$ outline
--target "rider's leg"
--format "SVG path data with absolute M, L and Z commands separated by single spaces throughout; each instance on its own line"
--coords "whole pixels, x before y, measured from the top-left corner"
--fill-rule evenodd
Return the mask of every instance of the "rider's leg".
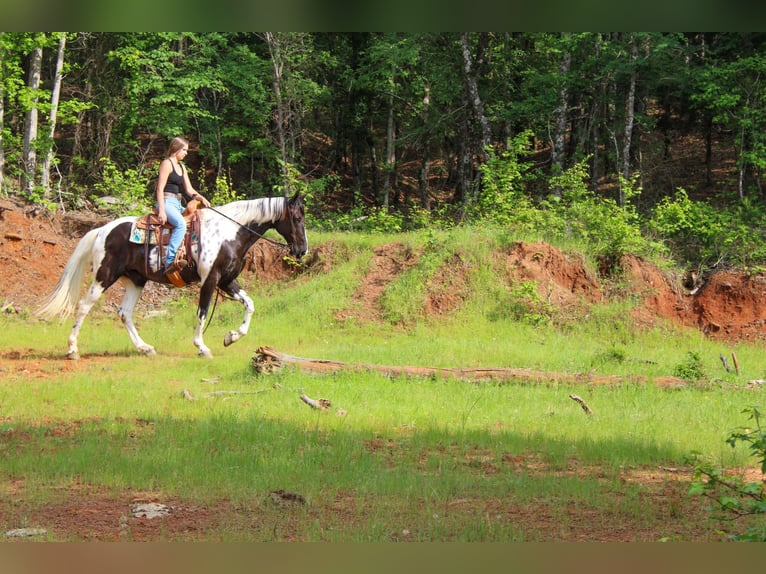
M 186 231 L 186 225 L 182 215 L 182 211 L 181 204 L 179 199 L 165 197 L 165 208 L 168 223 L 173 226 L 167 248 L 165 260 L 165 267 L 168 268 L 172 265 L 176 257 L 176 253 L 182 242 Z

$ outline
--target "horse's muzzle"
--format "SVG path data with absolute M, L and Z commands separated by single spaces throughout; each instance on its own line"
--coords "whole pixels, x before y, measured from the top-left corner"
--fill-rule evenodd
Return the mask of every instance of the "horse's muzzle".
M 300 247 L 294 245 L 290 245 L 290 252 L 291 256 L 295 258 L 300 260 L 304 256 L 307 254 L 308 250 L 306 246 Z

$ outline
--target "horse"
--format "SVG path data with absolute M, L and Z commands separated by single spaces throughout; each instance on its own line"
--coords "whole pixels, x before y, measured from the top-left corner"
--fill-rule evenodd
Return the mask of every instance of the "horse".
M 236 201 L 217 207 L 199 209 L 201 222 L 198 243 L 192 243 L 187 258 L 190 264 L 180 273 L 186 284 L 201 282 L 193 342 L 202 357 L 213 358 L 203 339 L 203 332 L 212 299 L 218 289 L 244 306 L 244 318 L 238 329 L 225 334 L 224 346 L 228 346 L 247 335 L 254 310 L 254 303 L 236 280 L 244 267 L 247 251 L 272 227 L 285 239 L 291 256 L 300 260 L 308 251 L 304 207 L 299 194 L 289 197 L 269 197 Z M 121 278 L 125 288 L 118 314 L 135 348 L 144 355 L 156 355 L 155 349 L 141 338 L 133 322 L 133 311 L 147 281 L 165 284 L 171 283 L 162 266 L 161 250 L 157 244 L 151 247 L 131 242 L 131 233 L 135 233 L 136 216 L 124 216 L 86 233 L 77 244 L 52 292 L 42 301 L 36 312 L 36 316 L 45 319 L 70 316 L 77 307 L 74 324 L 68 338 L 68 359 L 79 359 L 78 336 L 83 323 L 90 310 L 108 288 Z M 79 296 L 89 264 L 92 272 L 92 282 L 83 297 Z

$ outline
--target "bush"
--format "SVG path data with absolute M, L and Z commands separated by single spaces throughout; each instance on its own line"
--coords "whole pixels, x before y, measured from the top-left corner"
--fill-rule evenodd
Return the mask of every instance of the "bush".
M 716 209 L 707 203 L 691 201 L 685 190 L 680 187 L 672 198 L 666 197 L 656 206 L 647 224 L 647 231 L 665 239 L 678 260 L 687 265 L 710 267 L 730 265 L 746 268 L 761 267 L 766 263 L 766 241 L 762 231 L 766 225 L 766 213 L 763 206 L 746 198 L 738 203 L 734 208 L 725 211 Z
M 138 170 L 131 168 L 121 171 L 109 158 L 102 158 L 102 180 L 94 185 L 94 189 L 100 194 L 91 196 L 90 199 L 105 209 L 112 215 L 124 215 L 128 214 L 139 215 L 148 211 L 152 202 L 147 191 L 149 187 L 149 179 Z M 113 198 L 111 202 L 104 202 L 105 197 Z

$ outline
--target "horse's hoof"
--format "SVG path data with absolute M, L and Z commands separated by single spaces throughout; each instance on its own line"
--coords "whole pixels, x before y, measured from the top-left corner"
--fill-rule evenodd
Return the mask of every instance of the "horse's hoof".
M 224 342 L 224 346 L 227 347 L 232 344 L 236 340 L 234 336 L 236 334 L 233 332 L 229 332 L 225 334 Z
M 70 360 L 79 360 L 80 358 L 80 356 L 78 352 L 75 351 L 67 353 L 66 358 Z
M 198 353 L 200 357 L 211 359 L 213 358 L 213 356 L 210 350 L 204 350 L 200 349 Z
M 140 352 L 146 356 L 155 356 L 156 352 L 154 348 L 152 347 L 146 347 L 148 348 L 143 348 L 139 349 Z

